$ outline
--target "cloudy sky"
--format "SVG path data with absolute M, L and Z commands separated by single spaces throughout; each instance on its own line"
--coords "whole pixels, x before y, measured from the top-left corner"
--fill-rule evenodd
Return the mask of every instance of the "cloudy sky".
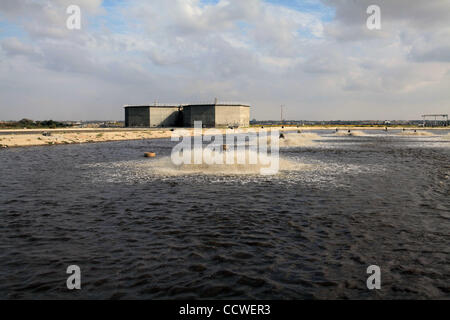
M 450 113 L 450 0 L 162 0 L 0 0 L 0 120 L 25 118 L 66 120 L 123 119 L 123 105 L 162 102 L 173 103 L 212 102 L 216 96 L 221 101 L 241 101 L 252 104 L 252 119 L 280 119 L 280 105 L 285 105 L 287 119 L 329 120 L 334 119 L 418 119 L 423 113 Z M 72 4 L 79 5 L 82 15 L 81 30 L 68 30 L 66 8 Z M 381 8 L 381 30 L 368 30 L 366 8 L 375 3 Z

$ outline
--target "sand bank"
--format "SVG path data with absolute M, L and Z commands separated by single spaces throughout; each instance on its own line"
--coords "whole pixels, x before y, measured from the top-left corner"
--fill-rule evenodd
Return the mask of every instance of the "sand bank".
M 82 129 L 72 128 L 70 129 L 56 129 L 38 130 L 32 129 L 10 130 L 0 130 L 0 147 L 14 147 L 37 146 L 67 144 L 76 144 L 100 142 L 153 139 L 166 138 L 170 138 L 174 131 L 183 130 L 192 135 L 194 134 L 194 128 L 158 129 L 125 129 L 121 128 L 117 129 Z M 249 130 L 256 131 L 267 131 L 271 129 L 268 127 L 266 128 L 247 128 L 232 130 L 230 132 L 248 132 Z M 276 128 L 281 131 L 294 130 L 294 128 Z M 220 132 L 224 134 L 227 129 L 220 129 Z
M 32 129 L 10 130 L 0 130 L 0 147 L 14 147 L 37 146 L 65 144 L 76 144 L 113 141 L 136 140 L 166 138 L 170 138 L 173 132 L 169 129 L 127 129 L 123 128 L 113 129 L 90 129 L 66 128 L 64 129 L 56 129 L 36 130 Z M 335 128 L 329 127 L 320 127 L 316 126 L 312 127 L 268 127 L 254 127 L 247 129 L 239 129 L 234 132 L 263 131 L 268 131 L 273 128 L 282 131 L 294 131 L 301 130 L 301 132 L 316 130 L 335 130 Z M 348 134 L 346 130 L 379 130 L 382 128 L 370 127 L 339 127 L 339 131 L 343 134 Z M 184 128 L 181 130 L 187 130 L 191 135 L 195 132 L 193 128 Z M 399 128 L 390 128 L 387 130 L 399 130 Z M 225 133 L 226 129 L 220 129 L 221 133 Z M 416 129 L 419 133 L 422 129 Z M 176 131 L 182 129 L 171 129 Z M 432 130 L 430 127 L 425 130 Z
M 110 130 L 102 132 L 97 130 L 92 132 L 69 130 L 63 132 L 59 131 L 47 130 L 45 134 L 41 133 L 17 133 L 0 135 L 0 146 L 14 147 L 50 145 L 63 144 L 76 144 L 98 142 L 130 140 L 136 140 L 156 138 L 166 138 L 170 137 L 172 132 L 169 130 L 156 130 L 122 131 L 110 131 Z

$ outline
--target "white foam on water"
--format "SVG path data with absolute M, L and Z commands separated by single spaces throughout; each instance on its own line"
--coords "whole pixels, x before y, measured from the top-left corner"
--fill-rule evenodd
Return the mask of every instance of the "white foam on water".
M 172 159 L 169 157 L 165 157 L 149 161 L 149 170 L 156 175 L 172 176 L 189 175 L 262 175 L 261 171 L 265 168 L 269 168 L 271 161 L 275 160 L 270 156 L 259 154 L 255 151 L 245 150 L 236 150 L 234 153 L 234 160 L 231 164 L 226 162 L 226 155 L 231 151 L 219 152 L 219 156 L 223 159 L 222 164 L 215 163 L 209 164 L 204 161 L 198 165 L 194 163 L 177 165 L 173 163 Z M 279 156 L 279 169 L 277 175 L 281 172 L 288 171 L 305 170 L 308 166 L 308 165 L 300 163 Z M 243 163 L 238 163 L 238 157 L 246 161 Z M 250 161 L 250 156 L 253 156 L 256 161 Z
M 311 146 L 316 144 L 315 140 L 316 141 L 321 139 L 321 138 L 318 134 L 314 133 L 291 133 L 283 135 L 286 137 L 284 139 L 280 139 L 280 147 L 296 147 Z
M 356 130 L 350 130 L 350 132 L 347 131 L 349 130 L 340 130 L 335 133 L 336 136 L 368 136 L 370 135 L 362 131 Z
M 403 131 L 399 133 L 398 134 L 398 135 L 407 136 L 434 136 L 434 134 L 430 132 L 426 131 L 419 130 L 415 131 Z
M 271 175 L 261 175 L 261 168 L 268 166 L 260 163 L 254 164 L 234 164 L 230 165 L 224 164 L 189 164 L 175 165 L 169 155 L 158 158 L 144 158 L 137 160 L 131 160 L 111 162 L 102 162 L 85 165 L 82 167 L 93 169 L 86 172 L 86 176 L 99 183 L 145 183 L 153 181 L 168 181 L 183 179 L 190 182 L 194 181 L 211 183 L 234 184 L 259 183 L 263 182 L 280 183 L 284 185 L 303 183 L 313 185 L 327 189 L 345 186 L 345 182 L 342 182 L 340 176 L 351 176 L 372 171 L 379 171 L 383 169 L 373 165 L 368 167 L 354 164 L 316 160 L 312 160 L 307 156 L 280 156 L 278 173 Z
M 314 133 L 283 133 L 284 138 L 279 138 L 279 147 L 283 148 L 288 147 L 307 147 L 316 145 L 318 140 L 322 139 L 318 134 Z M 264 138 L 259 138 L 257 143 L 263 143 L 265 142 Z M 267 142 L 270 146 L 271 142 L 271 138 L 269 135 L 267 138 Z

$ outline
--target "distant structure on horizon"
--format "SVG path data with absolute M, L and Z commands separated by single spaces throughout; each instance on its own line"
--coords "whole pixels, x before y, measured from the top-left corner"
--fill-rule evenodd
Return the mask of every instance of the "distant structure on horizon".
M 423 126 L 448 126 L 449 124 L 449 118 L 448 114 L 429 114 L 425 115 L 422 115 L 423 122 Z M 433 120 L 434 117 L 434 122 Z
M 125 110 L 125 127 L 194 127 L 194 121 L 202 121 L 203 127 L 248 127 L 250 120 L 250 106 L 245 104 L 223 103 L 218 103 L 217 100 L 212 104 L 199 104 L 177 105 L 148 105 L 124 106 Z

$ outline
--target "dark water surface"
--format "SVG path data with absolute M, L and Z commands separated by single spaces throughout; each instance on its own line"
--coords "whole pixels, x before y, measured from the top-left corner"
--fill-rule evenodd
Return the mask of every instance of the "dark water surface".
M 401 136 L 372 131 L 367 136 L 339 137 L 330 132 L 319 132 L 321 139 L 310 146 L 281 149 L 281 157 L 308 165 L 301 169 L 281 172 L 278 176 L 193 174 L 155 174 L 152 163 L 169 154 L 174 143 L 167 140 L 149 140 L 0 150 L 0 299 L 42 298 L 48 299 L 59 298 L 219 299 L 226 298 L 288 299 L 321 298 L 450 298 L 450 141 L 445 131 L 436 131 L 434 136 Z M 72 264 L 80 265 L 82 275 L 82 290 L 74 292 L 66 289 L 66 267 Z M 382 274 L 382 290 L 371 291 L 366 288 L 366 267 L 374 264 L 380 266 Z M 142 158 L 144 151 L 157 152 L 158 159 Z

